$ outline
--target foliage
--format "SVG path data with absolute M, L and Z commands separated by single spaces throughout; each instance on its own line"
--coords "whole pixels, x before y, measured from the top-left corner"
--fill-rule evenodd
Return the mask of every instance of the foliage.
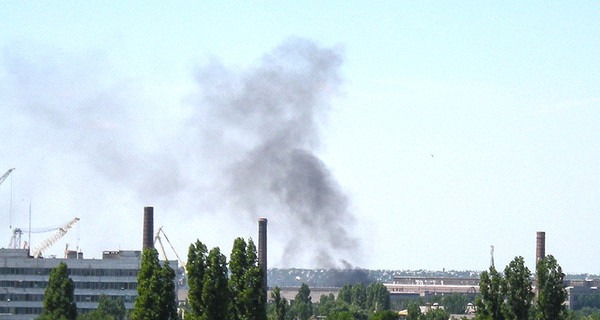
M 568 315 L 566 307 L 563 303 L 568 295 L 563 284 L 564 274 L 561 269 L 556 260 L 552 255 L 549 255 L 538 261 L 536 270 L 538 294 L 536 302 L 536 320 L 557 320 L 566 319 Z
M 242 293 L 242 298 L 244 302 L 246 312 L 245 319 L 254 320 L 266 320 L 266 294 L 263 284 L 264 275 L 262 267 L 258 266 L 257 251 L 252 239 L 249 239 L 246 251 L 247 265 L 248 267 L 244 276 L 244 281 L 245 287 Z
M 310 296 L 310 289 L 306 283 L 302 283 L 302 284 L 294 300 L 293 309 L 297 317 L 301 320 L 308 320 L 312 315 L 313 310 L 312 309 L 312 300 Z
M 347 304 L 351 304 L 352 302 L 352 285 L 348 283 L 346 284 L 344 284 L 338 293 L 338 295 L 337 299 L 346 302 Z
M 159 315 L 158 319 L 165 320 L 172 320 L 179 319 L 177 311 L 177 295 L 175 285 L 175 278 L 176 276 L 174 270 L 170 266 L 168 261 L 165 261 L 163 266 L 159 271 L 158 277 L 160 285 L 159 301 L 160 307 Z
M 454 294 L 447 295 L 443 297 L 441 305 L 443 305 L 446 311 L 452 314 L 464 314 L 466 307 L 467 303 L 467 298 L 464 294 L 456 293 L 452 293 Z
M 48 285 L 44 292 L 43 308 L 42 313 L 38 319 L 49 320 L 75 320 L 77 317 L 77 309 L 74 300 L 74 288 L 73 281 L 68 276 L 68 270 L 66 264 L 62 262 L 59 265 L 51 270 L 49 276 Z
M 481 273 L 479 286 L 480 288 L 480 296 L 476 297 L 475 304 L 477 308 L 476 314 L 478 319 L 495 320 L 504 320 L 507 310 L 501 290 L 503 279 L 501 275 L 496 270 L 494 266 L 490 266 L 489 271 L 485 271 Z
M 80 320 L 125 320 L 126 310 L 123 301 L 120 296 L 116 299 L 112 299 L 103 294 L 99 295 L 99 300 L 97 309 L 92 311 L 88 313 L 79 315 L 77 319 Z
M 274 309 L 274 316 L 272 320 L 285 320 L 287 308 L 287 303 L 286 299 L 281 297 L 280 288 L 276 286 L 272 291 L 271 294 L 271 298 L 273 299 L 275 308 Z
M 596 293 L 585 294 L 577 296 L 575 306 L 571 306 L 573 309 L 578 310 L 584 308 L 591 308 L 600 309 L 600 293 Z
M 370 311 L 375 311 L 390 310 L 390 298 L 389 293 L 387 289 L 384 285 L 380 283 L 375 282 L 370 284 L 367 288 L 367 306 Z
M 146 248 L 142 253 L 142 258 L 137 280 L 138 281 L 137 294 L 131 316 L 131 320 L 144 320 L 148 319 L 167 320 L 177 319 L 175 288 L 174 283 L 175 273 L 166 262 L 164 267 L 160 267 L 157 251 L 153 248 Z
M 243 318 L 246 312 L 243 298 L 245 286 L 245 281 L 244 276 L 248 269 L 248 261 L 246 251 L 246 241 L 242 238 L 235 238 L 229 262 L 229 288 L 232 293 L 232 320 L 238 320 Z
M 367 294 L 366 289 L 363 283 L 357 283 L 352 287 L 351 294 L 352 292 L 351 304 L 361 309 L 366 309 L 367 305 Z
M 420 318 L 421 314 L 421 312 L 418 304 L 416 303 L 412 303 L 407 306 L 407 315 L 406 320 L 417 320 Z
M 528 320 L 532 306 L 532 301 L 534 297 L 531 284 L 531 273 L 525 265 L 524 258 L 519 256 L 514 259 L 505 267 L 504 272 L 505 281 L 502 282 L 502 293 L 505 297 L 508 310 L 511 319 L 522 320 Z
M 585 307 L 581 309 L 570 313 L 568 317 L 568 320 L 600 320 L 600 309 L 596 308 Z
M 383 311 L 378 311 L 373 314 L 369 318 L 369 320 L 397 320 L 398 316 L 397 312 L 389 310 L 385 310 Z
M 201 318 L 203 320 L 209 320 L 216 319 L 225 320 L 230 319 L 230 294 L 227 275 L 228 272 L 227 267 L 226 257 L 221 253 L 219 248 L 215 246 L 209 253 L 206 260 L 207 270 L 204 278 L 202 294 L 201 296 L 204 306 L 204 313 Z
M 190 245 L 188 252 L 188 257 L 186 265 L 187 279 L 187 283 L 189 287 L 188 292 L 188 299 L 190 310 L 185 315 L 185 319 L 199 319 L 203 316 L 205 309 L 202 297 L 203 286 L 206 269 L 207 247 L 197 239 L 196 243 Z
M 450 313 L 441 308 L 433 308 L 422 314 L 419 318 L 419 320 L 446 320 L 450 317 Z

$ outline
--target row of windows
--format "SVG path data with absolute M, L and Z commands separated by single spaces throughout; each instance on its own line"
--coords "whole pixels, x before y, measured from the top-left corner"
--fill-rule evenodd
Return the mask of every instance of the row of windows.
M 118 290 L 133 290 L 137 289 L 137 282 L 77 282 L 79 281 L 73 283 L 75 289 L 109 290 L 111 289 Z M 4 280 L 0 282 L 0 287 L 9 288 L 44 288 L 48 285 L 48 281 L 28 281 Z
M 41 314 L 42 312 L 42 308 L 26 307 L 0 307 L 0 314 Z
M 111 276 L 122 277 L 126 276 L 131 277 L 137 277 L 138 269 L 108 269 L 76 268 L 72 269 L 68 268 L 68 274 L 71 276 Z M 51 268 L 22 268 L 0 267 L 0 275 L 49 275 Z
M 9 302 L 14 301 L 27 301 L 38 302 L 44 300 L 44 294 L 12 294 L 4 293 L 0 295 L 0 301 L 5 301 Z M 99 302 L 99 295 L 74 295 L 75 302 Z M 133 303 L 135 299 L 135 296 L 128 295 L 124 296 L 120 296 L 124 303 Z M 117 299 L 117 296 L 108 296 L 113 299 Z
M 27 314 L 34 315 L 41 314 L 43 310 L 41 309 L 43 308 L 27 307 L 0 307 L 0 315 L 3 314 Z M 96 309 L 82 309 L 78 308 L 78 312 L 79 314 L 88 313 Z

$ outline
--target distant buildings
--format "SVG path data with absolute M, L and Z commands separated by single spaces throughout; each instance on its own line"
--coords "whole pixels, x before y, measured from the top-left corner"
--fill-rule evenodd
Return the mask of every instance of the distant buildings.
M 438 277 L 408 277 L 396 276 L 392 283 L 384 283 L 392 298 L 402 296 L 410 297 L 411 296 L 417 297 L 418 296 L 424 297 L 432 295 L 443 295 L 455 293 L 466 294 L 470 294 L 474 295 L 479 292 L 479 278 Z

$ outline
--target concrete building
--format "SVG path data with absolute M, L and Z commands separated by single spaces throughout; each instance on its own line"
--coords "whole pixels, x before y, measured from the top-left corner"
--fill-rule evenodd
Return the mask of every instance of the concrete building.
M 442 277 L 394 277 L 394 282 L 384 284 L 388 290 L 392 299 L 396 296 L 419 296 L 424 297 L 432 295 L 443 295 L 455 293 L 466 294 L 476 294 L 479 290 L 479 278 L 464 278 Z
M 67 265 L 70 277 L 74 283 L 75 302 L 80 313 L 88 312 L 97 308 L 98 297 L 102 294 L 115 299 L 120 296 L 127 309 L 132 309 L 137 292 L 137 276 L 141 259 L 141 251 L 104 251 L 101 259 L 77 259 L 77 255 L 62 259 L 53 258 L 47 259 L 30 257 L 27 249 L 0 249 L 0 319 L 15 320 L 26 320 L 33 319 L 42 312 L 42 304 L 45 288 L 48 283 L 48 277 L 51 269 L 63 262 Z M 177 261 L 172 261 L 169 265 L 176 266 Z

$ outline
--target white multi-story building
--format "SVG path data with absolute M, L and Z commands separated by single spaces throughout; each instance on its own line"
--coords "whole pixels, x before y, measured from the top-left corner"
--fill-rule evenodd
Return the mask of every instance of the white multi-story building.
M 79 313 L 85 313 L 97 308 L 98 299 L 101 294 L 113 299 L 121 298 L 125 305 L 126 309 L 132 309 L 137 292 L 137 276 L 141 260 L 141 251 L 104 251 L 101 259 L 83 259 L 76 254 L 72 254 L 65 258 L 34 258 L 28 255 L 28 249 L 0 249 L 0 319 L 13 320 L 31 320 L 41 314 L 45 288 L 48 283 L 49 274 L 51 269 L 58 266 L 60 262 L 64 262 L 67 266 L 70 278 L 73 279 L 75 300 Z M 170 265 L 176 270 L 177 261 L 169 261 Z

